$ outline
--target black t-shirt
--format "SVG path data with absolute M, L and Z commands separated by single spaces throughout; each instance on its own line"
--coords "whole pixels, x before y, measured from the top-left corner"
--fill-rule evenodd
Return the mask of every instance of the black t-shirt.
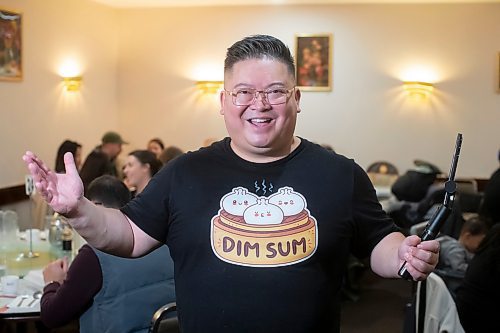
M 339 292 L 343 273 L 350 251 L 359 257 L 367 257 L 378 242 L 389 233 L 397 229 L 378 203 L 374 189 L 364 171 L 353 161 L 303 139 L 298 148 L 287 157 L 270 163 L 252 163 L 239 158 L 230 147 L 230 138 L 226 139 L 209 147 L 178 157 L 157 174 L 142 193 L 121 210 L 148 234 L 169 246 L 175 265 L 176 294 L 181 327 L 184 332 L 337 332 L 339 328 Z

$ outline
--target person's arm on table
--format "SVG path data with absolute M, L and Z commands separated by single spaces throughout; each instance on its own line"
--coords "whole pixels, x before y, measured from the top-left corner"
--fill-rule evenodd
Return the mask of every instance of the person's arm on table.
M 426 241 L 422 242 L 418 236 L 412 236 L 406 237 L 402 234 L 398 232 L 393 232 L 386 236 L 376 245 L 371 254 L 370 262 L 373 271 L 383 277 L 399 277 L 398 272 L 402 264 L 406 261 L 406 268 L 414 280 L 423 280 L 434 270 L 439 258 L 439 242 L 435 240 Z
M 34 179 L 36 187 L 42 196 L 53 209 L 67 218 L 72 227 L 93 246 L 106 252 L 126 257 L 135 257 L 144 255 L 161 244 L 139 228 L 119 210 L 97 206 L 83 196 L 83 185 L 80 178 L 71 153 L 65 153 L 64 158 L 66 174 L 56 174 L 51 170 L 37 157 L 30 151 L 22 157 Z
M 59 259 L 47 265 L 43 272 L 44 280 L 46 284 L 40 304 L 41 308 L 41 317 L 42 321 L 47 327 L 52 328 L 60 327 L 70 322 L 79 318 L 88 308 L 92 303 L 94 296 L 98 293 L 102 286 L 103 277 L 101 268 L 97 257 L 95 253 L 88 245 L 84 245 L 74 259 L 68 270 L 67 265 L 67 259 Z

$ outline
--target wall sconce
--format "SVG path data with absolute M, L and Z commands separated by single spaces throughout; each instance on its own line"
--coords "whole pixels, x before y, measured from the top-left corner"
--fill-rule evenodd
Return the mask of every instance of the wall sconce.
M 408 93 L 410 97 L 414 97 L 425 98 L 429 96 L 432 92 L 434 88 L 433 84 L 432 83 L 416 81 L 408 81 L 403 83 L 404 88 Z
M 201 91 L 204 94 L 211 94 L 216 93 L 223 88 L 223 81 L 197 81 L 196 84 L 197 89 Z
M 81 76 L 75 76 L 73 77 L 63 77 L 63 79 L 64 85 L 67 91 L 79 91 L 80 89 L 82 78 Z

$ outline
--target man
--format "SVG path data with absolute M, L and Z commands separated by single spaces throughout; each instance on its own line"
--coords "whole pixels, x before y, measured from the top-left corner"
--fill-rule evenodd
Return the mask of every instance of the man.
M 221 107 L 229 137 L 208 147 L 178 157 L 159 172 L 140 195 L 120 211 L 96 207 L 82 196 L 82 186 L 69 153 L 66 159 L 68 174 L 55 176 L 32 152 L 27 152 L 24 159 L 35 178 L 37 187 L 56 210 L 70 217 L 71 224 L 95 247 L 124 256 L 139 256 L 164 243 L 169 246 L 175 265 L 176 294 L 180 324 L 184 332 L 339 332 L 339 290 L 349 251 L 361 257 L 371 256 L 372 269 L 381 276 L 397 277 L 397 271 L 405 260 L 408 272 L 417 280 L 424 279 L 434 268 L 437 262 L 439 245 L 437 241 L 421 242 L 417 236 L 405 238 L 387 217 L 377 201 L 374 189 L 363 170 L 352 161 L 294 135 L 301 93 L 295 86 L 295 67 L 289 49 L 275 37 L 258 35 L 243 39 L 228 49 L 225 64 L 225 88 L 220 95 Z
M 96 147 L 87 157 L 81 169 L 80 174 L 85 190 L 87 189 L 89 184 L 96 178 L 103 175 L 108 175 L 117 176 L 117 171 L 115 163 L 116 157 L 121 153 L 123 144 L 127 144 L 118 133 L 110 131 L 104 134 L 101 140 L 101 145 Z

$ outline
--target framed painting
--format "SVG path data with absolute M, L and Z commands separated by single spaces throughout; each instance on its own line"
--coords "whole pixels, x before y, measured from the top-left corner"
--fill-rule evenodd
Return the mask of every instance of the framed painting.
M 332 60 L 333 38 L 332 34 L 296 34 L 296 53 L 295 51 L 297 85 L 301 90 L 310 91 L 332 91 Z
M 0 81 L 18 81 L 22 80 L 23 73 L 22 68 L 22 14 L 8 10 L 0 9 Z

